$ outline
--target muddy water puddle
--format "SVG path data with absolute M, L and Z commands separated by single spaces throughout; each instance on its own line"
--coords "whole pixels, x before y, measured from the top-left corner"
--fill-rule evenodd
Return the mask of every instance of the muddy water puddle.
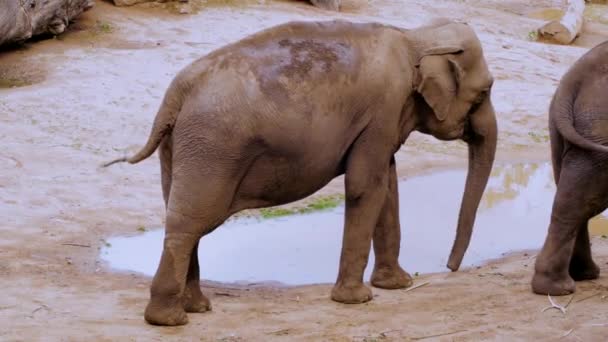
M 255 283 L 271 281 L 290 285 L 333 282 L 337 274 L 342 237 L 344 205 L 333 209 L 305 214 L 266 219 L 251 218 L 233 219 L 202 239 L 198 250 L 202 278 L 220 282 Z M 550 163 L 499 166 L 495 167 L 479 209 L 472 241 L 463 261 L 463 267 L 476 266 L 509 252 L 541 248 L 548 225 L 555 188 Z M 466 170 L 451 170 L 407 179 L 399 183 L 402 236 L 400 262 L 409 273 L 447 272 L 446 263 L 454 236 L 461 196 L 466 174 Z M 114 269 L 136 271 L 150 276 L 155 273 L 161 253 L 164 231 L 159 229 L 136 236 L 110 238 L 101 252 L 101 257 Z M 599 216 L 592 221 L 591 230 L 595 235 L 608 233 L 608 218 Z M 364 278 L 368 280 L 372 270 L 374 256 L 372 251 Z

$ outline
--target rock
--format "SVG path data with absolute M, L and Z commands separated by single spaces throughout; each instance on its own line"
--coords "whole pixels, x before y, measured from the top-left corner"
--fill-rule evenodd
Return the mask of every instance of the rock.
M 69 24 L 70 21 L 85 11 L 93 7 L 95 0 L 0 0 L 0 45 L 24 41 L 36 35 L 48 33 L 55 35 L 63 33 Z

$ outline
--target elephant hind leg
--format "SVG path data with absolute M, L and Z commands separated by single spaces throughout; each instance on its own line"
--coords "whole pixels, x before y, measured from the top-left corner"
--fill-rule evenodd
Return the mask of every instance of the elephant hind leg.
M 599 276 L 600 270 L 596 263 L 592 260 L 588 227 L 588 222 L 585 222 L 579 229 L 575 244 L 572 258 L 569 267 L 569 273 L 572 278 L 577 281 L 582 280 L 586 280 L 597 279 Z
M 232 178 L 225 173 L 215 174 L 209 174 L 199 169 L 192 168 L 187 170 L 193 174 L 180 174 L 178 178 L 173 171 L 168 202 L 164 244 L 160 262 L 152 283 L 149 302 L 145 312 L 145 318 L 149 323 L 159 325 L 182 325 L 188 322 L 186 312 L 202 312 L 210 309 L 209 300 L 202 294 L 199 284 L 199 268 L 197 252 L 198 243 L 201 237 L 212 231 L 224 222 L 229 215 L 228 209 L 231 203 L 235 187 Z
M 196 242 L 191 253 L 190 262 L 188 270 L 186 284 L 183 301 L 185 312 L 196 313 L 211 311 L 211 305 L 210 301 L 202 292 L 200 288 L 200 274 L 198 256 L 198 248 L 199 242 Z
M 209 300 L 203 294 L 200 288 L 200 275 L 198 257 L 198 240 L 192 250 L 187 275 L 186 286 L 184 292 L 183 305 L 186 312 L 203 312 L 211 310 L 211 305 Z M 170 134 L 161 141 L 159 149 L 159 153 L 161 168 L 161 177 L 163 197 L 167 208 L 171 190 L 172 176 L 172 138 Z
M 571 275 L 571 264 L 577 271 L 581 262 L 585 262 L 585 267 L 589 268 L 590 255 L 588 235 L 586 231 L 588 220 L 606 207 L 605 194 L 608 189 L 608 184 L 600 178 L 604 176 L 597 171 L 604 168 L 602 163 L 593 159 L 592 155 L 584 151 L 573 148 L 563 158 L 551 215 L 551 221 L 545 241 L 535 265 L 535 272 L 532 282 L 532 290 L 539 294 L 562 295 L 573 293 L 575 289 L 574 280 Z

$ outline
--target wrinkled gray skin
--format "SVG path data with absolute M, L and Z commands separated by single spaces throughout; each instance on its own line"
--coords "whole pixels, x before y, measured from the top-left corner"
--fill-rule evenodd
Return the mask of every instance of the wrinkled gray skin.
M 575 292 L 575 280 L 597 279 L 600 271 L 592 259 L 589 240 L 588 221 L 608 208 L 608 178 L 605 173 L 608 168 L 608 146 L 604 146 L 608 141 L 608 41 L 593 48 L 581 57 L 562 78 L 550 105 L 549 122 L 551 149 L 554 176 L 557 187 L 552 209 L 551 220 L 545 242 L 535 264 L 535 272 L 532 282 L 532 290 L 537 294 L 565 295 Z
M 145 147 L 133 157 L 114 160 L 136 163 L 148 157 L 159 147 L 163 191 L 167 212 L 163 254 L 151 287 L 151 298 L 144 317 L 151 324 L 178 325 L 187 323 L 186 312 L 202 312 L 210 309 L 210 302 L 200 291 L 197 249 L 199 240 L 239 210 L 284 204 L 309 196 L 339 175 L 345 174 L 346 211 L 343 244 L 337 280 L 331 294 L 333 300 L 344 303 L 362 303 L 372 299 L 371 290 L 362 283 L 372 241 L 376 257 L 371 283 L 380 288 L 403 288 L 412 285 L 411 276 L 399 266 L 400 229 L 398 211 L 397 179 L 394 155 L 412 131 L 427 133 L 443 140 L 464 139 L 469 145 L 469 169 L 458 223 L 457 234 L 448 264 L 449 269 L 457 270 L 469 243 L 477 209 L 491 170 L 495 154 L 497 129 L 490 93 L 493 80 L 484 59 L 480 42 L 469 25 L 440 20 L 429 26 L 411 30 L 376 24 L 357 24 L 344 21 L 312 22 L 292 22 L 265 30 L 215 51 L 194 62 L 179 73 L 168 88 Z
M 71 20 L 90 8 L 94 5 L 94 0 L 0 0 L 0 45 L 11 43 L 16 43 L 24 41 L 34 36 L 45 33 L 56 35 L 64 32 Z
M 339 11 L 340 7 L 340 0 L 310 0 L 311 3 L 315 6 L 328 10 Z

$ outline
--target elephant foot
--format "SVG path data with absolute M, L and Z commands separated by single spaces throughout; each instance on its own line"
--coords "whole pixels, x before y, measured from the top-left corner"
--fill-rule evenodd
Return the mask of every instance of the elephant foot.
M 570 264 L 569 271 L 570 276 L 576 281 L 588 280 L 597 279 L 600 273 L 600 268 L 590 259 L 582 261 L 576 261 L 573 259 Z
M 167 301 L 158 301 L 151 300 L 148 304 L 145 311 L 144 317 L 147 322 L 153 325 L 175 326 L 188 324 L 188 318 L 186 312 L 180 302 L 174 300 L 171 305 L 167 305 Z
M 348 304 L 356 304 L 368 302 L 372 299 L 372 291 L 362 283 L 347 286 L 337 283 L 333 288 L 331 294 L 331 299 L 337 302 Z
M 201 313 L 213 310 L 212 309 L 211 302 L 207 297 L 203 295 L 198 285 L 190 287 L 187 287 L 184 294 L 183 305 L 185 311 L 189 313 Z
M 531 285 L 532 287 L 532 291 L 537 294 L 546 295 L 559 296 L 571 294 L 575 292 L 576 286 L 574 280 L 568 275 L 563 276 L 559 277 L 552 277 L 544 273 L 536 272 L 533 277 Z
M 375 267 L 371 277 L 371 284 L 376 287 L 384 289 L 397 289 L 406 288 L 412 285 L 413 283 L 412 277 L 398 265 L 394 267 Z

